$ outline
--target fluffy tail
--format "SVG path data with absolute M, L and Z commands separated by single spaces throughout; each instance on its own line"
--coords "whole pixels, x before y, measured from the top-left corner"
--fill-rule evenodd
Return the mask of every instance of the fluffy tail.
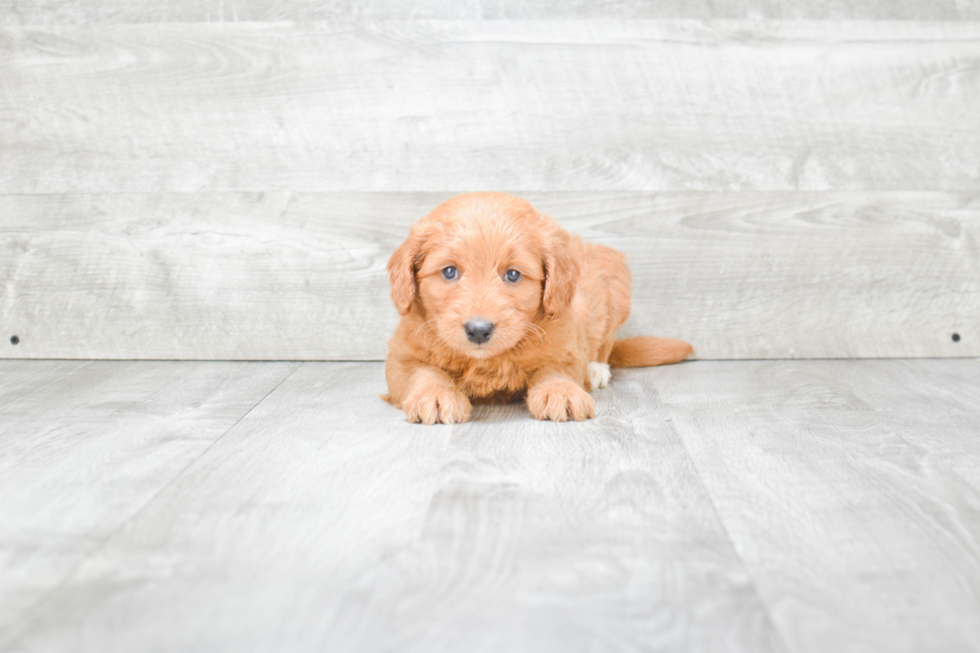
M 685 359 L 693 353 L 693 347 L 688 343 L 676 339 L 640 336 L 615 341 L 608 362 L 611 367 L 644 367 L 677 363 Z

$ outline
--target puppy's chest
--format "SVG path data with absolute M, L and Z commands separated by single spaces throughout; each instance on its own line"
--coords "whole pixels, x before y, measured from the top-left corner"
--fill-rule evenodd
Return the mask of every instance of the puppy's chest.
M 525 391 L 531 370 L 527 369 L 516 361 L 508 360 L 504 361 L 480 361 L 454 369 L 447 370 L 455 379 L 461 390 L 472 399 L 485 399 L 493 401 L 507 401 Z

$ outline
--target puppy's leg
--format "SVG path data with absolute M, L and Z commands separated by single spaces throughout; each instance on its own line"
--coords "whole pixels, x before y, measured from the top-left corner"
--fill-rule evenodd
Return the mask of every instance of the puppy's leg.
M 568 420 L 583 421 L 595 416 L 595 406 L 593 398 L 584 389 L 581 384 L 574 381 L 567 370 L 543 369 L 534 374 L 529 383 L 527 398 L 527 403 L 531 416 L 536 419 L 563 422 Z
M 607 387 L 611 378 L 611 371 L 608 362 L 615 341 L 614 332 L 602 342 L 597 351 L 592 352 L 588 366 L 589 378 L 592 388 L 603 388 Z
M 451 424 L 464 422 L 469 419 L 472 409 L 469 399 L 458 390 L 447 373 L 438 368 L 418 362 L 412 364 L 405 361 L 390 361 L 385 370 L 388 377 L 391 402 L 397 407 L 403 409 L 409 422 L 431 425 L 437 423 Z
M 615 344 L 615 334 L 613 333 L 602 343 L 595 357 L 591 359 L 600 363 L 608 364 L 609 358 L 612 350 Z

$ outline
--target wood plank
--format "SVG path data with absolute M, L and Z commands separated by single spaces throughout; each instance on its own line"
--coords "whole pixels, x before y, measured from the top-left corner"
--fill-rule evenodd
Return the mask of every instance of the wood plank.
M 382 359 L 397 317 L 389 299 L 385 263 L 412 223 L 452 193 L 161 193 L 137 194 L 1 195 L 0 296 L 0 357 L 51 358 L 260 359 Z M 621 335 L 658 334 L 685 338 L 694 344 L 701 359 L 980 356 L 980 196 L 970 193 L 679 193 L 524 193 L 529 200 L 590 241 L 606 243 L 628 253 L 634 273 L 633 315 Z
M 115 531 L 145 508 L 149 501 L 251 409 L 298 365 L 282 363 L 213 363 L 0 361 L 0 606 L 0 649 L 29 622 L 43 597 L 56 588 Z
M 942 412 L 950 405 L 949 394 L 917 382 L 918 375 L 887 376 L 891 368 L 876 361 L 756 362 L 702 363 L 637 372 L 656 387 L 712 498 L 739 555 L 744 559 L 777 628 L 794 651 L 969 651 L 980 647 L 980 488 L 965 481 L 925 446 L 930 433 L 911 445 L 907 438 L 918 430 L 918 424 L 893 432 L 892 422 L 850 390 L 848 378 L 863 371 L 882 391 L 888 381 L 898 387 L 894 399 L 912 395 L 931 399 L 931 411 Z M 972 438 L 951 435 L 946 446 L 972 452 Z M 909 371 L 943 364 L 909 361 Z
M 496 189 L 559 191 L 769 190 L 977 190 L 980 171 L 980 22 L 867 22 L 655 21 L 626 18 L 600 21 L 419 21 L 175 24 L 8 27 L 0 29 L 0 193 L 211 191 L 412 191 Z
M 980 491 L 980 360 L 968 359 L 955 361 L 943 360 L 908 361 L 904 360 L 883 360 L 856 367 L 838 366 L 831 368 L 833 373 L 859 398 L 874 409 L 879 422 L 912 446 L 921 450 L 923 464 L 952 470 L 973 487 Z
M 786 0 L 777 3 L 770 0 L 729 0 L 719 3 L 702 0 L 619 0 L 599 3 L 586 0 L 573 0 L 557 3 L 552 0 L 490 0 L 459 2 L 455 0 L 430 0 L 408 3 L 391 0 L 362 0 L 355 2 L 340 0 L 275 0 L 258 3 L 248 0 L 169 0 L 165 4 L 148 0 L 118 0 L 95 3 L 76 0 L 53 2 L 49 0 L 0 0 L 0 19 L 6 25 L 46 25 L 100 23 L 286 21 L 390 19 L 604 19 L 615 18 L 638 19 L 749 19 L 802 20 L 810 19 L 911 20 L 975 20 L 980 18 L 980 5 L 960 0 L 876 0 L 854 3 L 837 0 Z
M 693 469 L 663 410 L 650 403 L 646 386 L 622 377 L 617 389 L 597 394 L 601 418 L 584 424 L 559 425 L 532 421 L 523 406 L 480 407 L 473 423 L 456 427 L 410 425 L 397 410 L 375 398 L 383 383 L 382 364 L 305 364 L 87 561 L 48 598 L 14 646 L 21 651 L 132 651 L 150 641 L 160 650 L 203 651 L 548 651 L 625 650 L 763 651 L 784 650 Z

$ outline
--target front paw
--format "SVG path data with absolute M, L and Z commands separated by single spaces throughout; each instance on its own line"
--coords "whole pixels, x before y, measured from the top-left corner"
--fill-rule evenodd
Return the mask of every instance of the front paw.
M 531 416 L 536 419 L 563 422 L 568 420 L 583 421 L 595 416 L 594 400 L 583 388 L 570 381 L 562 379 L 546 381 L 528 390 L 527 403 Z
M 444 424 L 452 424 L 465 422 L 469 419 L 472 409 L 469 399 L 457 390 L 450 388 L 440 387 L 436 388 L 426 387 L 410 395 L 403 403 L 403 407 L 409 422 L 431 425 L 440 422 Z

